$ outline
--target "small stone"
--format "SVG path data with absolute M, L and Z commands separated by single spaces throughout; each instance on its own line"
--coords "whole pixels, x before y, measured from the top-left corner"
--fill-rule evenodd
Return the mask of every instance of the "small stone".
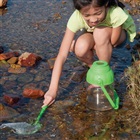
M 55 13 L 54 15 L 54 19 L 61 19 L 62 18 L 60 14 L 61 13 Z
M 14 74 L 25 73 L 26 72 L 26 68 L 23 67 L 15 68 L 10 67 L 8 70 L 9 73 L 16 73 Z
M 18 61 L 18 57 L 13 57 L 8 60 L 6 61 L 10 64 L 14 64 Z
M 50 69 L 53 69 L 56 58 L 52 58 L 47 61 Z
M 0 110 L 0 121 L 6 120 L 16 116 L 20 114 L 17 112 L 17 111 L 10 107 L 6 106 L 4 106 L 4 105 L 0 103 L 0 109 L 2 106 L 2 110 Z
M 21 66 L 17 64 L 13 64 L 9 65 L 11 66 L 11 68 L 17 69 L 15 68 L 20 68 Z
M 27 52 L 23 53 L 20 57 L 19 55 L 18 64 L 22 66 L 29 67 L 34 66 L 37 62 L 37 61 L 41 60 L 41 57 L 36 55 L 36 54 L 31 53 Z
M 41 90 L 39 89 L 35 89 L 25 88 L 23 92 L 23 96 L 27 98 L 31 98 L 36 99 L 44 96 L 45 93 Z
M 7 52 L 9 53 L 4 53 L 0 54 L 0 60 L 6 60 L 11 58 L 15 56 L 19 56 L 19 53 L 17 52 Z
M 9 94 L 5 94 L 4 97 L 5 102 L 10 105 L 16 104 L 20 99 L 21 98 L 17 95 Z

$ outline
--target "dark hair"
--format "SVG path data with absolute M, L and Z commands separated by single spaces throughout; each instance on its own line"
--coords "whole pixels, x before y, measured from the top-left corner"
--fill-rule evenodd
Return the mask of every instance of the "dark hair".
M 122 8 L 123 9 L 125 7 L 123 3 L 122 3 L 118 0 L 73 0 L 73 2 L 75 9 L 80 10 L 84 7 L 90 5 L 92 5 L 96 7 L 101 7 L 107 4 L 108 7 L 114 6 L 118 6 Z

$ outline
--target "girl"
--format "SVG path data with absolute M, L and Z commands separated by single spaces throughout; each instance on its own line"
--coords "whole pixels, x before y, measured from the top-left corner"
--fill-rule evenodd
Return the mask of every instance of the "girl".
M 131 42 L 133 41 L 136 34 L 136 31 L 135 26 L 133 20 L 126 10 L 124 9 L 124 5 L 120 2 L 117 0 L 73 0 L 74 6 L 76 10 L 74 12 L 71 16 L 67 24 L 66 32 L 65 33 L 57 58 L 55 62 L 49 89 L 46 93 L 44 97 L 45 98 L 43 102 L 44 105 L 41 107 L 52 104 L 54 102 L 57 95 L 58 86 L 60 77 L 62 70 L 63 65 L 68 55 L 69 51 L 73 51 L 76 54 L 77 58 L 86 63 L 89 67 L 92 65 L 93 61 L 93 50 L 95 50 L 99 60 L 103 60 L 109 62 L 111 58 L 112 52 L 113 47 L 116 47 L 121 44 L 125 42 L 126 42 L 127 37 Z M 79 37 L 76 41 L 72 41 L 74 40 L 75 33 L 81 29 L 85 29 L 87 31 L 86 32 L 79 36 Z

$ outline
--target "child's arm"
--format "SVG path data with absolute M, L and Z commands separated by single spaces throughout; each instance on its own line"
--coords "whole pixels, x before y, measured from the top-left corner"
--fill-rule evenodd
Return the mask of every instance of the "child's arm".
M 118 41 L 121 35 L 122 29 L 122 27 L 120 26 L 112 29 L 111 42 L 112 46 L 116 46 L 117 45 L 117 41 Z
M 74 37 L 74 33 L 67 28 L 62 42 L 61 45 L 58 55 L 55 62 L 53 70 L 52 75 L 51 81 L 49 89 L 46 93 L 44 97 L 45 98 L 43 104 L 44 104 L 43 106 L 49 105 L 53 103 L 55 100 L 57 93 L 59 81 L 61 74 L 63 65 L 65 62 L 67 58 L 70 48 L 72 42 Z

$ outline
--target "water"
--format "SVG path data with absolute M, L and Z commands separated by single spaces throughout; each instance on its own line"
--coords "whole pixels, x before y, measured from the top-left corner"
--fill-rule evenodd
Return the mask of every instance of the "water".
M 73 9 L 71 1 L 46 0 L 42 1 L 38 0 L 34 1 L 30 0 L 9 0 L 8 2 L 7 9 L 4 14 L 0 18 L 0 25 L 1 29 L 0 36 L 0 45 L 4 47 L 5 52 L 13 51 L 15 50 L 21 52 L 19 53 L 29 52 L 37 54 L 43 58 L 37 66 L 28 69 L 26 73 L 22 74 L 12 74 L 7 72 L 7 69 L 0 69 L 0 101 L 6 105 L 3 98 L 3 94 L 8 93 L 22 96 L 23 89 L 27 87 L 33 87 L 42 89 L 43 91 L 47 91 L 50 81 L 51 75 L 51 71 L 48 66 L 47 60 L 56 56 L 64 33 L 67 21 Z M 80 66 L 81 64 L 74 56 L 70 54 L 64 68 L 61 79 L 59 89 L 57 100 L 52 106 L 48 108 L 41 120 L 42 128 L 36 133 L 29 136 L 25 135 L 21 136 L 13 133 L 9 128 L 0 130 L 0 137 L 2 140 L 13 139 L 19 139 L 21 140 L 26 139 L 33 140 L 37 139 L 41 140 L 45 139 L 50 140 L 74 140 L 93 139 L 93 136 L 110 139 L 116 137 L 119 139 L 128 138 L 133 135 L 129 133 L 123 133 L 117 130 L 124 129 L 114 122 L 118 112 L 113 110 L 108 112 L 95 112 L 86 107 L 86 84 L 85 80 L 79 82 L 71 81 L 72 77 L 75 77 L 75 72 L 77 75 L 76 67 Z M 18 116 L 1 121 L 0 124 L 5 123 L 25 122 L 29 123 L 33 122 L 41 108 L 43 99 L 32 99 L 22 98 L 17 105 L 10 106 L 20 113 Z M 123 72 L 126 67 L 131 65 L 131 52 L 125 48 L 115 50 L 112 58 L 111 65 L 114 71 L 117 91 L 122 97 L 125 93 L 125 88 L 124 81 L 120 80 L 123 76 Z M 124 103 L 124 107 L 120 111 L 126 111 L 131 105 Z M 134 16 L 136 23 L 139 28 L 139 22 L 137 21 L 138 15 Z M 110 125 L 105 125 L 110 122 Z M 110 130 L 108 132 L 108 126 Z
M 8 128 L 12 129 L 13 132 L 20 135 L 28 135 L 36 133 L 41 127 L 41 124 L 39 124 L 35 125 L 24 122 L 17 122 L 15 123 L 3 123 L 0 127 L 0 129 L 3 129 L 8 127 Z

